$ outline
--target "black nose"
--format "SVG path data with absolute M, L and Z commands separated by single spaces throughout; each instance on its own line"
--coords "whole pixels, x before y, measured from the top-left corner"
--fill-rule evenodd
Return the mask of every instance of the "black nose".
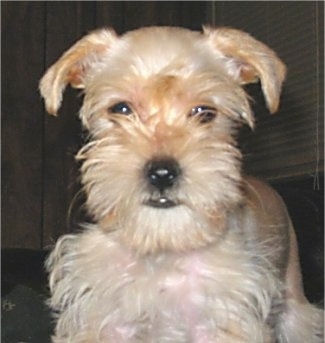
M 172 187 L 180 174 L 180 168 L 178 163 L 174 159 L 168 158 L 164 158 L 162 159 L 155 159 L 147 163 L 146 168 L 146 176 L 150 184 L 155 187 L 161 192 L 170 187 Z

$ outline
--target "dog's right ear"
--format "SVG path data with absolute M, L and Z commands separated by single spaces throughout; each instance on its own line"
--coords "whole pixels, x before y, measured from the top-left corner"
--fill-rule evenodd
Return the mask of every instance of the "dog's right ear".
M 113 30 L 107 29 L 102 29 L 91 33 L 77 42 L 59 58 L 57 62 L 52 65 L 46 72 L 42 78 L 39 86 L 41 94 L 45 101 L 46 110 L 52 115 L 56 115 L 62 101 L 62 95 L 65 89 L 68 84 L 75 88 L 84 88 L 84 80 L 87 73 L 95 61 L 99 61 L 107 50 L 117 38 L 116 34 Z

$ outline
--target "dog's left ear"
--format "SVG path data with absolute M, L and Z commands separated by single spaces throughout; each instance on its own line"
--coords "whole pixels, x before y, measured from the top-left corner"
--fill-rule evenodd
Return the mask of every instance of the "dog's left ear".
M 92 32 L 78 41 L 57 60 L 46 72 L 40 82 L 40 91 L 42 96 L 45 100 L 45 105 L 48 112 L 53 115 L 56 115 L 62 101 L 62 96 L 65 89 L 68 84 L 75 88 L 84 88 L 84 80 L 90 69 L 96 65 L 96 62 L 100 62 L 101 58 L 111 46 L 113 42 L 117 40 L 117 36 L 113 30 L 107 29 L 103 29 Z
M 260 80 L 266 103 L 271 113 L 276 112 L 278 108 L 282 84 L 286 75 L 286 67 L 276 54 L 271 49 L 248 34 L 239 30 L 228 28 L 216 28 L 204 27 L 203 32 L 216 50 L 226 61 L 226 66 L 230 75 L 241 84 L 255 83 Z

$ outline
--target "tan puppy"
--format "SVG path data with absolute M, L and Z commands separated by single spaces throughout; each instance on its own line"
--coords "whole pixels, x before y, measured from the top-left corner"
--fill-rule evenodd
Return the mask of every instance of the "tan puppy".
M 82 179 L 87 196 L 87 207 L 96 224 L 86 226 L 82 233 L 61 237 L 47 263 L 52 295 L 50 304 L 57 316 L 57 324 L 53 342 L 163 343 L 303 343 L 322 342 L 322 312 L 308 303 L 303 294 L 295 236 L 285 206 L 277 194 L 261 182 L 243 177 L 241 170 L 241 156 L 235 141 L 237 129 L 244 123 L 253 126 L 254 120 L 243 84 L 260 81 L 270 113 L 277 110 L 286 68 L 273 51 L 247 34 L 233 29 L 223 28 L 205 28 L 202 33 L 179 28 L 153 27 L 133 31 L 119 37 L 111 30 L 104 29 L 89 34 L 74 45 L 47 71 L 39 86 L 49 113 L 56 114 L 60 106 L 64 89 L 68 84 L 84 89 L 84 102 L 79 116 L 90 135 L 90 141 L 77 156 L 83 160 Z

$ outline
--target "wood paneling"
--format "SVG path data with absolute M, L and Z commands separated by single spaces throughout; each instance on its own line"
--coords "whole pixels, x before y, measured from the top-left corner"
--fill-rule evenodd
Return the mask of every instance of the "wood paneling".
M 2 2 L 2 9 L 2 149 L 2 245 L 9 247 L 39 248 L 41 244 L 42 216 L 42 170 L 43 166 L 42 153 L 43 126 L 42 117 L 42 104 L 39 98 L 37 76 L 43 72 L 44 51 L 44 11 L 42 3 L 20 2 Z
M 207 20 L 207 3 L 200 1 L 140 1 L 122 1 L 108 3 L 100 1 L 96 3 L 96 23 L 100 26 L 106 26 L 113 27 L 119 33 L 145 26 L 159 25 L 168 26 L 183 26 L 195 29 L 200 29 Z
M 141 26 L 164 25 L 180 25 L 180 4 L 178 1 L 172 2 L 158 2 L 150 2 L 147 6 L 145 2 L 131 1 L 125 2 L 124 14 L 125 12 L 124 21 L 124 26 L 125 30 L 131 30 Z
M 95 1 L 95 9 L 96 23 L 97 27 L 112 27 L 118 33 L 122 33 L 124 30 L 124 1 Z

